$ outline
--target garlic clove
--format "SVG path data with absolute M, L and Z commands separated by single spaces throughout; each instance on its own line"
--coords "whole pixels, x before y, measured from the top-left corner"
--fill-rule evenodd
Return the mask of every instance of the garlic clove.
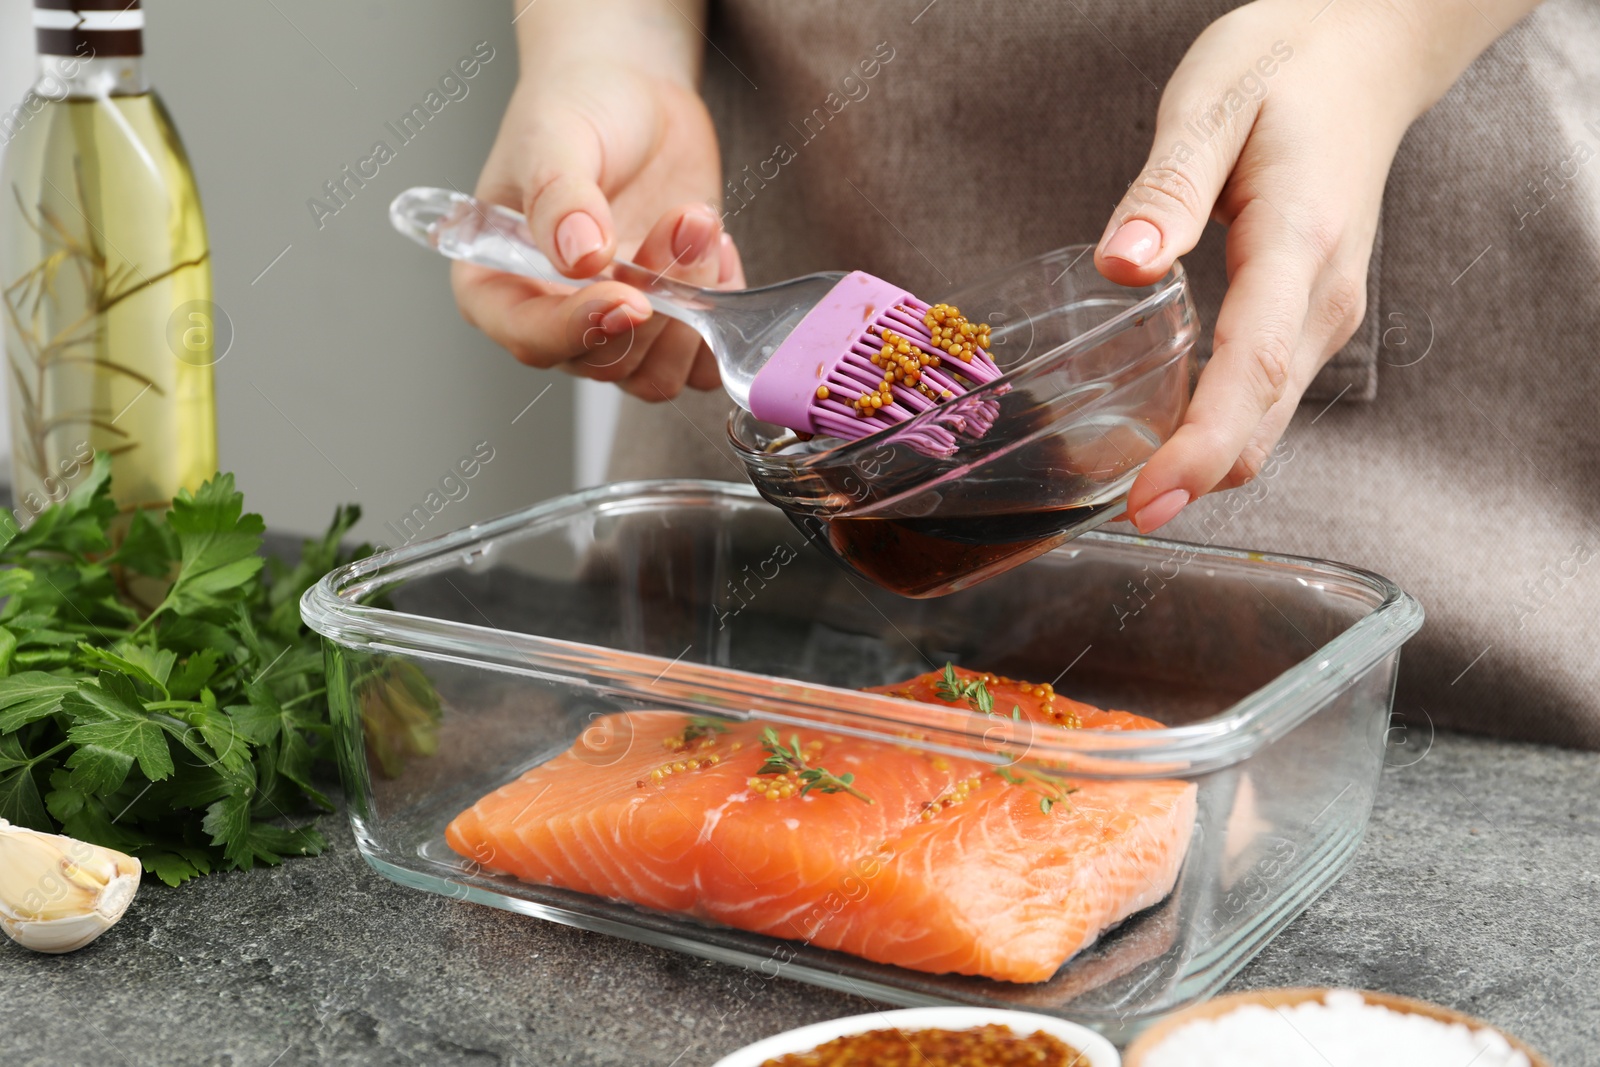
M 0 818 L 0 929 L 24 947 L 47 953 L 69 952 L 87 945 L 121 918 L 138 888 L 140 873 L 139 861 L 117 851 L 64 836 L 47 834 L 13 825 Z

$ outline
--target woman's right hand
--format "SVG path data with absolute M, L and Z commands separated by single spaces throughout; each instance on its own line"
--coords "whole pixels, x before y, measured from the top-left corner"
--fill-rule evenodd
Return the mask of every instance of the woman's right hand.
M 559 271 L 577 280 L 594 276 L 619 255 L 700 287 L 743 287 L 743 275 L 737 253 L 710 204 L 718 202 L 721 163 L 710 116 L 689 82 L 600 61 L 582 61 L 561 69 L 525 73 L 511 100 L 476 190 L 477 197 L 524 212 L 534 240 Z M 531 279 L 457 262 L 451 277 L 462 316 L 526 364 L 611 382 L 646 401 L 675 397 L 685 385 L 709 391 L 720 383 L 715 361 L 693 329 L 653 313 L 642 293 L 618 281 L 604 280 L 567 292 Z

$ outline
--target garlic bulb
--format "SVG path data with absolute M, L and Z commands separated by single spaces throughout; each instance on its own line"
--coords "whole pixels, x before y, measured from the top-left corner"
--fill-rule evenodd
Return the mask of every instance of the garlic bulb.
M 0 929 L 25 948 L 48 953 L 68 953 L 88 944 L 122 918 L 138 887 L 140 874 L 138 861 L 120 852 L 67 837 L 21 828 L 0 818 Z

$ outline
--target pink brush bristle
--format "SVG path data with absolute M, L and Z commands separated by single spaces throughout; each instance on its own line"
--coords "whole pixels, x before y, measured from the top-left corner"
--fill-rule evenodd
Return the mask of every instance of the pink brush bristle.
M 976 343 L 978 331 L 962 336 L 970 358 L 960 359 L 935 342 L 928 320 L 931 305 L 910 296 L 879 314 L 861 333 L 848 353 L 828 369 L 822 381 L 828 392 L 813 399 L 810 416 L 817 431 L 847 440 L 867 436 L 941 405 L 951 406 L 950 416 L 911 432 L 905 442 L 916 449 L 949 454 L 957 445 L 956 433 L 980 436 L 988 430 L 998 413 L 998 403 L 992 400 L 951 405 L 956 400 L 971 389 L 999 378 L 1002 373 L 985 350 Z M 883 397 L 882 386 L 889 382 L 888 395 L 877 408 L 856 403 L 866 397 Z M 895 351 L 885 357 L 886 333 L 892 336 Z M 910 354 L 899 350 L 902 344 L 911 346 Z
M 805 433 L 855 441 L 897 426 L 891 441 L 932 456 L 950 456 L 965 442 L 988 433 L 999 415 L 999 385 L 973 397 L 970 392 L 1003 376 L 988 353 L 988 326 L 969 322 L 950 305 L 928 305 L 903 288 L 857 270 L 841 277 L 787 334 L 750 381 L 745 402 L 756 418 Z

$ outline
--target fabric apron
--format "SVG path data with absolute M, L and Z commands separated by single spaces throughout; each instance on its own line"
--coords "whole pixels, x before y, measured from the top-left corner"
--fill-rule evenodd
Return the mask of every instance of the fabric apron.
M 1410 722 L 1600 749 L 1600 360 L 1600 3 L 1550 0 L 1491 47 L 1406 136 L 1388 183 L 1363 326 L 1311 387 L 1260 487 L 1213 495 L 1190 506 L 1161 536 L 1335 559 L 1384 573 L 1423 602 L 1428 621 L 1403 654 L 1397 709 Z M 726 222 L 741 248 L 751 285 L 824 269 L 864 269 L 931 296 L 1032 253 L 1096 239 L 1148 153 L 1160 89 L 1195 36 L 1231 3 L 1169 0 L 725 0 L 713 5 L 704 89 L 722 139 Z M 724 439 L 728 398 L 719 391 L 651 406 L 626 398 L 610 472 L 613 478 L 688 476 L 745 480 Z M 1185 261 L 1208 329 L 1224 293 L 1222 229 L 1214 224 Z

